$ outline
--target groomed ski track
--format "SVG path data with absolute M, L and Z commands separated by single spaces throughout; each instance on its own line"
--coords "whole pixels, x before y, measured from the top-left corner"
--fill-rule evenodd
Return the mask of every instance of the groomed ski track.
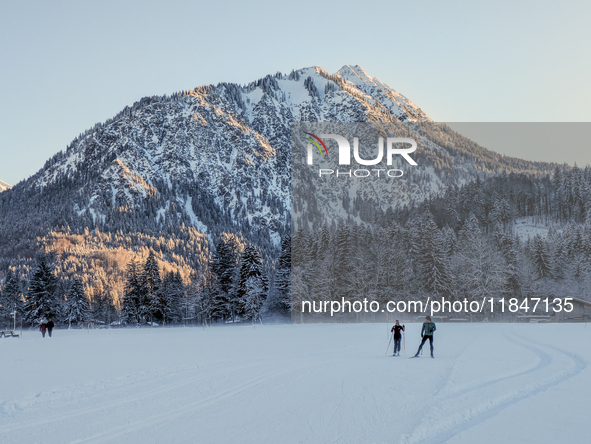
M 583 324 L 439 324 L 435 337 L 435 360 L 426 355 L 417 359 L 383 357 L 389 338 L 385 324 L 238 326 L 233 327 L 55 331 L 54 338 L 41 339 L 39 332 L 26 331 L 23 338 L 0 339 L 3 373 L 0 383 L 0 442 L 53 443 L 255 443 L 268 442 L 295 443 L 473 443 L 572 442 L 590 429 L 586 413 L 591 390 L 589 329 Z M 420 342 L 420 324 L 407 324 L 406 357 L 413 356 Z

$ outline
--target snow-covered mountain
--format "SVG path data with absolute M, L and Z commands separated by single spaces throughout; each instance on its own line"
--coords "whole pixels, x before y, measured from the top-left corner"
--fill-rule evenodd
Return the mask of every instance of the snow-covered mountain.
M 240 231 L 264 248 L 279 247 L 280 238 L 290 229 L 290 123 L 295 122 L 356 122 L 389 123 L 417 136 L 419 147 L 415 157 L 419 164 L 412 174 L 397 181 L 397 197 L 400 203 L 423 199 L 451 185 L 461 184 L 480 176 L 509 172 L 549 170 L 549 164 L 529 162 L 504 157 L 480 147 L 443 126 L 434 126 L 428 116 L 406 97 L 365 72 L 361 67 L 346 65 L 334 74 L 329 74 L 319 66 L 270 75 L 244 86 L 228 83 L 205 86 L 163 97 L 147 97 L 126 108 L 113 118 L 83 133 L 64 150 L 53 156 L 39 172 L 0 197 L 0 233 L 11 238 L 22 232 L 33 238 L 55 228 L 77 231 L 95 227 L 108 231 L 177 232 L 180 226 L 193 226 L 212 240 L 221 231 Z M 360 189 L 356 200 L 372 197 L 366 190 Z
M 75 140 L 64 152 L 59 153 L 26 185 L 35 189 L 42 189 L 63 180 L 80 182 L 79 199 L 72 203 L 77 215 L 91 217 L 94 223 L 105 223 L 113 211 L 124 212 L 142 207 L 146 198 L 170 193 L 166 199 L 158 199 L 159 205 L 152 216 L 161 223 L 176 215 L 170 210 L 173 203 L 200 231 L 207 232 L 208 226 L 201 220 L 198 203 L 205 199 L 228 216 L 232 223 L 253 225 L 266 228 L 271 239 L 277 244 L 280 235 L 289 225 L 290 196 L 289 191 L 290 123 L 296 121 L 337 121 L 352 122 L 378 119 L 415 120 L 428 118 L 412 102 L 377 80 L 370 77 L 359 67 L 344 66 L 336 75 L 330 75 L 320 68 L 307 68 L 284 75 L 268 76 L 243 87 L 232 84 L 202 87 L 171 96 L 143 99 L 104 124 L 98 125 Z
M 1 180 L 0 181 L 0 192 L 2 192 L 6 190 L 11 188 L 11 186 L 7 183 Z

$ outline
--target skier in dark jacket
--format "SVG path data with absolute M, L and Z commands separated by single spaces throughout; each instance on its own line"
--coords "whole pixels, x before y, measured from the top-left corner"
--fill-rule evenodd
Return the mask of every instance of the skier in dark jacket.
M 396 320 L 396 324 L 392 327 L 391 332 L 393 332 L 394 340 L 394 351 L 393 356 L 399 356 L 401 339 L 401 331 L 404 331 L 405 329 L 404 325 L 400 325 L 398 320 Z
M 430 316 L 426 316 L 425 321 L 422 326 L 421 334 L 422 338 L 422 341 L 416 354 L 414 357 L 418 357 L 418 356 L 421 351 L 423 346 L 428 339 L 430 341 L 430 345 L 431 357 L 434 358 L 433 351 L 433 334 L 436 329 L 435 323 L 431 322 Z
M 41 331 L 43 339 L 45 336 L 47 324 L 43 321 L 40 325 L 39 330 Z
M 47 329 L 49 337 L 52 337 L 52 331 L 54 327 L 54 323 L 53 322 L 50 318 L 47 324 Z

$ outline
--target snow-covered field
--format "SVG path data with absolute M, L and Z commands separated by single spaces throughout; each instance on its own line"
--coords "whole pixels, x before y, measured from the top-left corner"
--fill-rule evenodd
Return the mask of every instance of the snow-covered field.
M 515 233 L 523 243 L 533 238 L 537 235 L 540 235 L 542 237 L 546 237 L 549 231 L 549 227 L 541 221 L 535 221 L 533 217 L 521 217 L 516 219 L 514 227 Z M 562 227 L 559 226 L 554 228 L 560 233 L 562 231 Z
M 0 443 L 408 443 L 548 443 L 585 442 L 591 432 L 591 370 L 587 367 L 591 357 L 591 329 L 582 324 L 438 324 L 435 340 L 435 359 L 428 358 L 428 350 L 419 360 L 384 356 L 388 337 L 386 324 L 330 325 L 326 324 L 224 327 L 54 331 L 54 337 L 42 339 L 39 332 L 25 331 L 25 337 L 0 339 L 1 372 L 0 383 Z M 407 324 L 406 357 L 411 356 L 419 344 L 420 324 Z

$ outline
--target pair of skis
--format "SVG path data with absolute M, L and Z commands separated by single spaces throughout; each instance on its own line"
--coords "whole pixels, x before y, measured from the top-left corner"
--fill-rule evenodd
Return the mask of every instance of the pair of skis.
M 394 332 L 392 332 L 390 336 L 390 338 L 387 349 L 385 355 L 386 357 L 388 354 L 389 348 L 393 338 Z M 402 337 L 404 344 L 404 356 L 406 355 L 405 350 L 405 335 L 406 334 L 402 333 Z M 421 347 L 420 354 L 422 357 L 423 350 Z M 416 356 L 412 356 L 411 358 L 417 358 L 420 356 L 414 355 Z M 434 358 L 434 356 L 431 356 L 431 358 Z

